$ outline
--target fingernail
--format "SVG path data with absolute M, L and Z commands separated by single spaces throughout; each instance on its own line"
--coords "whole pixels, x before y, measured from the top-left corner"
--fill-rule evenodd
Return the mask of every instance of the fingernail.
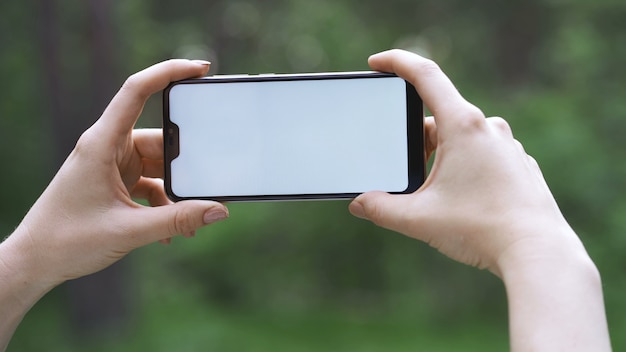
M 352 214 L 353 215 L 359 218 L 366 219 L 365 214 L 365 212 L 363 206 L 358 202 L 352 202 L 349 207 L 349 209 Z
M 189 238 L 194 237 L 196 233 L 195 229 L 194 231 L 192 231 L 188 233 L 184 234 L 184 237 Z
M 228 217 L 228 212 L 223 209 L 211 209 L 206 212 L 205 213 L 203 217 L 204 224 L 210 224 L 224 219 Z
M 211 62 L 204 60 L 190 60 L 193 62 L 197 64 L 205 66 L 209 66 L 211 63 Z

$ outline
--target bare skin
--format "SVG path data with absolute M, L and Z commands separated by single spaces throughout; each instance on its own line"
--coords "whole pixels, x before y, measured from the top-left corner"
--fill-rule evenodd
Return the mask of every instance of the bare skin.
M 610 351 L 610 346 L 599 273 L 579 239 L 563 217 L 534 159 L 526 154 L 521 144 L 515 140 L 508 124 L 499 117 L 486 118 L 478 108 L 466 101 L 436 64 L 431 61 L 405 51 L 393 50 L 370 57 L 369 64 L 375 70 L 393 72 L 412 83 L 434 116 L 426 119 L 427 153 L 436 152 L 433 167 L 424 185 L 415 193 L 408 195 L 391 195 L 381 192 L 369 192 L 357 197 L 349 206 L 354 215 L 425 242 L 449 257 L 462 263 L 489 270 L 504 280 L 509 302 L 511 351 Z
M 536 163 L 515 139 L 507 122 L 499 117 L 486 118 L 480 110 L 465 100 L 437 65 L 431 61 L 405 51 L 393 50 L 372 56 L 369 61 L 372 69 L 395 73 L 412 82 L 434 115 L 426 120 L 427 153 L 436 152 L 434 166 L 424 185 L 412 195 L 391 195 L 381 192 L 368 192 L 356 198 L 349 206 L 352 214 L 427 243 L 451 258 L 466 264 L 488 269 L 504 281 L 509 300 L 511 347 L 512 351 L 610 351 L 610 346 L 599 274 L 580 241 L 561 213 Z M 60 283 L 101 270 L 136 248 L 157 241 L 166 243 L 177 234 L 192 236 L 196 229 L 228 217 L 228 211 L 222 204 L 203 201 L 188 201 L 172 204 L 164 194 L 162 182 L 162 139 L 160 130 L 132 130 L 146 99 L 172 81 L 207 74 L 208 63 L 183 60 L 172 60 L 151 67 L 130 77 L 97 122 L 85 132 L 56 176 L 12 235 L 0 245 L 0 350 L 4 350 L 19 322 L 36 301 Z M 151 208 L 135 203 L 133 198 L 148 199 Z
M 75 148 L 45 191 L 33 206 L 13 234 L 0 244 L 0 344 L 0 351 L 5 349 L 15 329 L 25 314 L 37 300 L 54 287 L 65 281 L 93 273 L 107 267 L 134 249 L 156 241 L 169 242 L 170 237 L 180 234 L 191 236 L 196 229 L 227 217 L 229 213 L 223 204 L 205 201 L 191 201 L 172 204 L 163 191 L 162 135 L 160 130 L 132 130 L 148 97 L 164 88 L 170 81 L 205 75 L 210 63 L 184 60 L 172 60 L 153 66 L 130 77 L 96 123 L 82 135 Z M 147 199 L 152 207 L 141 206 L 133 198 Z

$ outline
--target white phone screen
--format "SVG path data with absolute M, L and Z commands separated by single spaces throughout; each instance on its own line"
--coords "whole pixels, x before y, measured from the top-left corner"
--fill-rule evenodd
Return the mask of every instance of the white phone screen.
M 406 83 L 399 77 L 378 78 L 326 79 L 194 84 L 181 84 L 173 86 L 169 93 L 169 118 L 178 128 L 179 155 L 171 162 L 171 192 L 179 197 L 262 196 L 268 195 L 358 193 L 373 190 L 402 193 L 409 186 Z

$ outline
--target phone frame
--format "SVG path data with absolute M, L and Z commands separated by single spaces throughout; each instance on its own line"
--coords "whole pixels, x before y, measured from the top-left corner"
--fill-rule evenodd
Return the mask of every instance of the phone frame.
M 197 199 L 223 202 L 242 201 L 269 201 L 302 200 L 352 199 L 361 193 L 327 193 L 305 194 L 243 195 L 233 196 L 202 196 L 182 197 L 175 194 L 171 186 L 171 163 L 178 155 L 178 126 L 170 120 L 169 93 L 174 86 L 181 84 L 220 84 L 238 82 L 291 81 L 311 80 L 381 78 L 388 77 L 398 77 L 394 74 L 371 71 L 358 71 L 354 72 L 335 72 L 296 74 L 217 75 L 171 82 L 163 91 L 163 127 L 164 165 L 164 185 L 167 196 L 174 201 Z M 389 193 L 396 194 L 404 194 L 413 193 L 424 183 L 426 175 L 426 166 L 424 142 L 424 121 L 423 103 L 416 90 L 409 82 L 405 81 L 406 85 L 407 123 L 408 188 L 402 191 Z

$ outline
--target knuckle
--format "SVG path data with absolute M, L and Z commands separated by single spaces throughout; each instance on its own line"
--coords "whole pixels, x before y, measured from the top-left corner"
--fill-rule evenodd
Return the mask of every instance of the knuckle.
M 474 105 L 468 102 L 466 102 L 465 107 L 464 105 L 465 114 L 469 119 L 473 119 L 483 121 L 485 120 L 485 115 L 481 109 Z
M 537 170 L 540 171 L 540 167 L 538 162 L 533 156 L 529 155 L 527 155 L 528 161 L 531 166 L 532 167 Z
M 172 69 L 178 64 L 184 61 L 188 61 L 187 60 L 175 59 L 171 58 L 173 59 L 164 60 L 163 65 L 165 65 L 169 68 L 167 69 Z
M 384 220 L 383 222 L 384 217 L 381 208 L 375 204 L 374 204 L 367 207 L 365 209 L 367 216 L 367 217 L 370 221 L 378 226 L 383 226 Z
M 364 209 L 366 216 L 370 221 L 378 226 L 385 226 L 387 219 L 385 209 L 381 202 L 375 201 L 371 201 L 373 202 L 368 202 L 364 205 Z
M 512 130 L 509 124 L 506 120 L 501 117 L 497 116 L 493 117 L 491 117 L 487 119 L 488 123 L 500 131 L 505 133 L 508 135 L 512 135 Z
M 457 108 L 456 114 L 460 117 L 456 119 L 457 124 L 457 128 L 465 133 L 469 133 L 483 130 L 486 125 L 486 121 L 484 113 L 478 107 L 468 102 L 466 102 Z
M 133 74 L 126 79 L 122 86 L 122 89 L 126 90 L 130 90 L 132 91 L 137 89 L 137 88 L 140 84 L 140 79 L 139 72 Z
M 402 49 L 398 48 L 393 48 L 391 49 L 386 51 L 385 53 L 392 57 L 397 58 L 403 57 L 404 56 L 408 54 L 408 52 Z
M 170 234 L 175 235 L 179 234 L 188 233 L 194 230 L 193 221 L 187 213 L 180 210 L 175 210 L 174 216 L 170 225 Z
M 411 198 L 388 198 L 385 200 L 380 199 L 377 201 L 373 201 L 364 209 L 368 219 L 373 223 L 378 226 L 396 231 L 401 233 L 408 234 L 411 226 L 419 216 L 413 213 L 411 204 L 404 201 Z
M 416 74 L 420 77 L 428 77 L 434 75 L 439 75 L 442 71 L 439 65 L 435 62 L 429 59 L 423 58 L 416 66 Z
M 148 94 L 144 93 L 144 83 L 142 77 L 142 71 L 135 73 L 128 77 L 123 84 L 121 88 L 121 91 L 127 94 L 131 94 L 133 96 L 137 96 L 141 98 L 147 98 Z
M 76 144 L 72 153 L 79 156 L 84 156 L 82 155 L 90 156 L 93 146 L 97 141 L 97 137 L 91 128 L 82 133 L 82 134 L 79 138 Z

